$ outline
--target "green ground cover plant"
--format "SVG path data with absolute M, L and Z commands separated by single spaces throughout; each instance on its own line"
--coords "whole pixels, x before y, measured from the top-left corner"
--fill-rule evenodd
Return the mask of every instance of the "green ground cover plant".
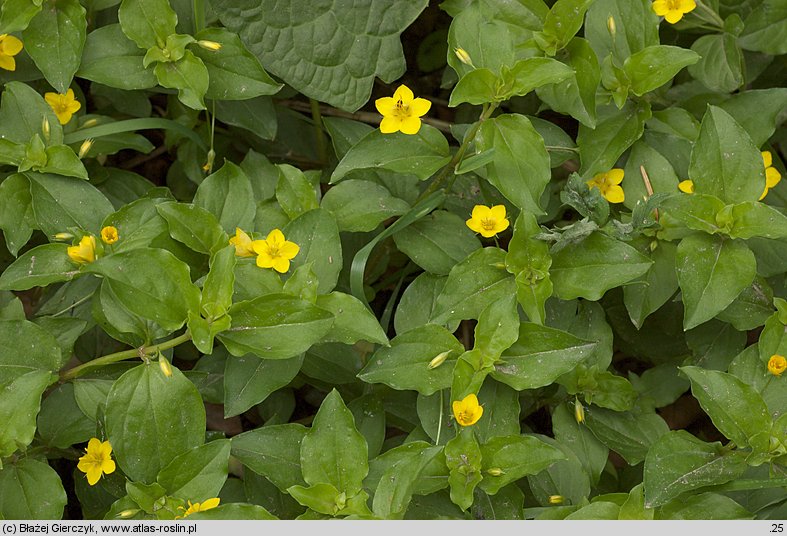
M 787 181 L 783 181 L 787 128 L 787 1 L 778 0 L 374 0 L 362 2 L 274 0 L 0 0 L 0 519 L 785 519 L 787 510 Z

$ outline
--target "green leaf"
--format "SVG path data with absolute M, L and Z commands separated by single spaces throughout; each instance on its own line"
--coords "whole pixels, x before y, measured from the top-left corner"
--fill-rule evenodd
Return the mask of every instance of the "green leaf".
M 767 406 L 758 392 L 732 375 L 723 372 L 691 366 L 686 366 L 679 368 L 692 382 L 692 393 L 709 416 L 716 428 L 738 446 L 751 445 L 756 451 L 761 445 L 752 444 L 752 438 L 761 433 L 769 431 L 772 421 Z
M 477 318 L 488 304 L 515 293 L 513 277 L 505 271 L 505 252 L 497 248 L 489 247 L 474 251 L 463 261 L 452 268 L 445 284 L 436 300 L 431 318 L 433 322 L 441 324 L 469 318 Z
M 388 339 L 378 320 L 361 301 L 351 295 L 335 291 L 328 294 L 317 296 L 316 305 L 334 314 L 334 323 L 329 333 L 320 342 L 337 342 L 347 344 L 354 344 L 361 340 L 384 345 L 388 345 Z
M 497 75 L 487 68 L 479 68 L 469 72 L 461 78 L 452 91 L 449 100 L 449 106 L 454 107 L 464 103 L 478 105 L 505 100 L 504 96 L 501 94 L 503 82 Z
M 263 507 L 255 504 L 235 503 L 228 503 L 206 511 L 196 512 L 188 516 L 192 519 L 197 520 L 260 520 L 264 521 L 269 520 L 275 520 L 279 519 Z
M 368 472 L 368 458 L 366 441 L 356 428 L 352 414 L 345 406 L 339 393 L 334 388 L 323 401 L 314 419 L 312 426 L 303 438 L 300 451 L 301 464 L 304 480 L 309 484 L 327 483 L 332 485 L 351 498 L 362 490 L 362 482 Z
M 334 320 L 333 314 L 306 301 L 284 294 L 269 294 L 255 299 L 234 304 L 228 312 L 232 320 L 231 328 L 217 335 L 232 355 L 241 356 L 247 353 L 252 353 L 263 359 L 287 359 L 302 353 L 318 341 L 330 330 Z
M 61 479 L 57 472 L 46 463 L 31 457 L 25 457 L 13 463 L 9 463 L 0 470 L 0 518 L 8 520 L 58 520 L 62 518 L 67 501 L 67 497 Z
M 50 236 L 71 228 L 77 228 L 98 235 L 103 221 L 114 209 L 107 198 L 91 184 L 85 181 L 54 175 L 28 172 L 24 174 L 29 180 L 33 214 L 38 228 Z
M 0 33 L 11 33 L 24 30 L 35 15 L 40 12 L 42 2 L 37 2 L 30 0 L 6 0 L 0 7 Z
M 591 479 L 592 483 L 598 483 L 609 456 L 609 449 L 604 443 L 597 439 L 587 426 L 583 423 L 578 423 L 575 416 L 574 404 L 563 403 L 556 406 L 552 414 L 552 423 L 553 431 L 556 441 L 569 448 L 576 456 Z
M 232 304 L 235 278 L 234 270 L 237 261 L 234 246 L 225 246 L 213 255 L 210 262 L 210 268 L 203 286 L 201 301 L 201 310 L 206 318 L 221 318 Z
M 718 92 L 727 93 L 734 91 L 740 87 L 744 81 L 743 71 L 744 65 L 743 53 L 738 46 L 736 37 L 730 34 L 705 35 L 701 37 L 692 44 L 691 49 L 700 55 L 701 59 L 695 64 L 689 67 L 688 72 L 708 88 Z
M 780 116 L 787 106 L 787 88 L 777 87 L 765 89 L 749 90 L 737 93 L 718 106 L 728 113 L 747 131 L 756 147 L 760 147 L 768 141 L 774 132 Z
M 247 467 L 256 473 L 265 477 L 280 490 L 284 491 L 292 486 L 305 484 L 301 474 L 300 457 L 301 445 L 308 429 L 299 424 L 293 424 L 272 425 L 259 428 L 232 437 L 232 447 L 231 454 Z
M 568 66 L 574 70 L 574 75 L 569 77 L 563 82 L 537 88 L 536 92 L 539 98 L 555 111 L 568 114 L 590 128 L 596 128 L 596 94 L 601 78 L 601 74 L 598 60 L 588 41 L 578 37 L 574 37 L 563 50 L 561 58 Z
M 240 101 L 216 101 L 216 118 L 230 125 L 242 128 L 265 140 L 272 140 L 276 137 L 278 127 L 276 109 L 271 98 L 266 96 L 261 96 Z M 250 172 L 244 168 L 245 171 Z
M 410 205 L 405 201 L 393 196 L 387 188 L 371 181 L 350 179 L 341 182 L 329 189 L 322 199 L 321 206 L 334 216 L 340 231 L 365 232 L 375 230 L 380 223 L 394 216 L 399 216 L 405 213 L 410 209 Z
M 221 100 L 244 100 L 262 95 L 272 95 L 278 92 L 282 85 L 273 80 L 261 66 L 258 59 L 247 50 L 237 35 L 222 28 L 206 28 L 196 34 L 194 39 L 211 41 L 221 44 L 220 50 L 208 50 L 201 47 L 191 47 L 194 54 L 203 61 L 208 70 L 210 82 L 206 95 L 207 98 Z
M 80 273 L 79 266 L 69 259 L 67 252 L 68 244 L 53 243 L 43 245 L 30 249 L 12 263 L 0 276 L 0 290 L 25 290 L 35 287 L 44 287 L 52 283 L 71 280 Z
M 318 279 L 318 294 L 324 294 L 330 292 L 335 287 L 343 264 L 341 243 L 337 224 L 330 213 L 322 209 L 315 209 L 301 215 L 286 225 L 283 230 L 286 238 L 300 246 L 299 254 L 292 260 L 291 271 L 308 263 L 312 263 L 312 268 Z
M 177 456 L 159 472 L 156 479 L 157 483 L 165 489 L 168 495 L 197 502 L 201 502 L 207 499 L 218 496 L 227 478 L 230 453 L 230 440 L 220 439 L 193 448 Z
M 747 468 L 745 460 L 746 454 L 742 452 L 723 450 L 719 442 L 707 443 L 696 438 L 684 430 L 666 432 L 649 450 L 645 459 L 644 474 L 645 508 L 652 508 L 664 505 L 684 492 L 710 485 L 722 484 L 738 478 Z
M 228 244 L 228 238 L 214 214 L 197 205 L 174 202 L 165 202 L 156 205 L 156 210 L 167 222 L 170 236 L 196 252 L 209 254 Z
M 582 165 L 579 173 L 584 177 L 590 178 L 600 172 L 605 172 L 613 168 L 619 157 L 636 141 L 642 136 L 645 121 L 651 117 L 650 106 L 646 103 L 635 104 L 629 101 L 621 110 L 614 109 L 601 118 L 594 130 L 580 124 L 577 140 Z
M 397 390 L 414 390 L 424 395 L 428 395 L 451 386 L 453 371 L 453 365 L 464 349 L 460 342 L 444 327 L 433 324 L 425 324 L 392 338 L 389 347 L 381 347 L 370 357 L 365 367 L 357 376 L 366 383 L 383 383 Z M 444 362 L 438 366 L 429 369 L 430 363 L 440 355 L 446 353 Z
M 79 66 L 86 37 L 86 11 L 77 0 L 46 0 L 42 5 L 42 10 L 32 19 L 22 35 L 26 50 L 49 83 L 61 94 L 65 94 Z
M 538 214 L 543 212 L 538 202 L 551 176 L 549 156 L 544 145 L 543 139 L 525 116 L 518 114 L 505 114 L 483 122 L 476 139 L 477 150 L 483 151 L 494 148 L 494 159 L 486 168 L 486 177 L 503 195 L 517 207 Z
M 74 152 L 70 147 L 63 145 L 50 146 L 46 150 L 46 156 L 47 160 L 45 165 L 38 168 L 34 168 L 43 173 L 51 173 L 70 177 L 74 177 L 87 180 L 88 176 L 87 172 L 79 157 Z
M 732 238 L 748 239 L 754 237 L 761 237 L 773 239 L 787 238 L 787 216 L 778 210 L 768 205 L 757 202 L 746 202 L 733 206 L 732 210 L 733 226 L 729 233 Z
M 701 58 L 695 51 L 667 45 L 653 45 L 638 51 L 625 60 L 623 69 L 631 82 L 631 90 L 635 95 L 640 96 L 656 89 L 673 79 L 682 68 L 696 63 Z
M 787 6 L 777 0 L 764 0 L 760 5 L 756 7 L 746 19 L 743 33 L 738 37 L 740 46 L 745 49 L 775 55 L 787 53 Z
M 171 7 L 168 0 L 123 0 L 118 11 L 118 19 L 125 35 L 143 49 L 148 49 L 155 46 L 163 47 L 168 37 L 176 32 L 177 16 L 175 12 Z
M 481 446 L 482 466 L 485 474 L 480 484 L 481 489 L 491 495 L 496 494 L 502 487 L 523 477 L 536 474 L 547 468 L 555 462 L 567 458 L 561 450 L 544 442 L 533 436 L 518 435 L 494 437 Z M 489 469 L 499 469 L 503 472 L 498 475 L 492 473 Z
M 463 428 L 445 447 L 446 464 L 449 470 L 449 481 L 451 501 L 465 511 L 472 505 L 475 487 L 484 479 L 481 473 L 482 454 L 480 448 L 471 428 Z
M 689 195 L 682 193 L 675 193 L 663 199 L 660 206 L 670 215 L 687 226 L 688 228 L 710 234 L 714 234 L 722 231 L 721 226 L 716 216 L 725 209 L 725 203 L 713 195 L 696 193 Z
M 416 263 L 428 272 L 440 275 L 447 275 L 453 267 L 481 247 L 480 242 L 461 218 L 448 211 L 437 210 L 396 233 L 393 237 L 398 249 Z
M 495 379 L 512 387 L 517 390 L 533 389 L 550 385 L 560 376 L 570 371 L 589 356 L 596 346 L 595 342 L 583 340 L 563 331 L 531 323 L 522 322 L 520 326 L 518 341 L 503 352 L 490 375 Z
M 425 272 L 416 277 L 405 289 L 397 306 L 394 318 L 394 325 L 396 333 L 401 334 L 429 322 L 437 299 L 441 292 L 447 278 L 443 276 L 436 276 Z
M 78 77 L 119 89 L 132 90 L 151 88 L 158 84 L 152 68 L 145 68 L 143 64 L 144 51 L 139 48 L 123 34 L 120 24 L 111 24 L 97 29 L 87 35 L 82 56 L 82 60 L 76 73 Z
M 261 359 L 254 355 L 239 356 L 228 356 L 224 372 L 224 414 L 226 418 L 241 414 L 256 405 L 262 402 L 279 389 L 286 386 L 293 380 L 300 370 L 303 360 L 303 356 L 299 355 L 289 359 Z
M 532 238 L 542 231 L 534 215 L 522 211 L 515 222 L 513 236 L 510 242 L 505 260 L 507 271 L 516 275 L 517 299 L 532 323 L 543 324 L 545 319 L 545 310 L 544 305 L 547 299 L 552 293 L 553 288 L 548 271 L 552 263 L 548 243 Z
M 595 301 L 601 298 L 607 290 L 619 286 L 645 274 L 649 269 L 653 262 L 634 248 L 620 241 L 599 232 L 594 232 L 584 240 L 576 244 L 570 244 L 553 255 L 550 272 L 555 294 L 558 298 L 565 300 L 581 297 Z
M 423 123 L 417 134 L 409 135 L 398 132 L 391 134 L 384 134 L 377 129 L 370 132 L 354 145 L 340 161 L 331 175 L 330 182 L 335 184 L 352 171 L 362 169 L 379 168 L 405 174 L 412 174 L 424 181 L 450 161 L 450 153 L 448 143 L 444 135 L 437 129 Z
M 599 58 L 604 58 L 611 54 L 621 63 L 635 53 L 649 46 L 659 45 L 659 27 L 660 19 L 653 10 L 651 0 L 596 0 L 587 11 L 584 30 L 585 37 L 589 41 Z M 614 21 L 616 29 L 614 37 L 610 34 L 608 27 L 608 21 L 611 16 Z
M 534 57 L 519 61 L 508 71 L 504 68 L 503 75 L 506 84 L 504 93 L 506 97 L 515 96 L 523 96 L 540 87 L 561 82 L 573 76 L 575 72 L 571 67 L 559 61 L 549 58 L 542 58 Z
M 119 240 L 113 246 L 113 252 L 117 253 L 150 246 L 162 235 L 166 235 L 168 228 L 167 222 L 157 211 L 157 205 L 168 200 L 161 198 L 154 200 L 146 198 L 141 198 L 126 205 L 107 217 L 101 225 L 112 225 L 118 229 Z
M 149 483 L 154 482 L 161 469 L 167 466 L 178 456 L 204 443 L 205 425 L 205 411 L 202 399 L 195 386 L 173 365 L 171 377 L 166 377 L 157 365 L 142 364 L 124 373 L 114 384 L 108 395 L 106 409 L 106 431 L 119 467 L 131 480 Z
M 619 454 L 632 466 L 636 465 L 643 461 L 652 446 L 660 437 L 669 432 L 669 428 L 666 422 L 655 412 L 635 411 L 620 412 L 598 407 L 591 407 L 586 412 L 586 426 L 600 442 Z
M 738 203 L 758 200 L 765 187 L 765 181 L 763 160 L 759 150 L 753 143 L 747 132 L 726 112 L 718 107 L 708 106 L 702 122 L 699 136 L 692 151 L 689 176 L 693 182 L 697 193 L 704 193 L 717 196 L 726 203 Z
M 279 170 L 279 177 L 277 182 L 275 194 L 280 206 L 290 219 L 294 219 L 306 212 L 318 208 L 319 204 L 316 194 L 315 189 L 310 180 L 301 170 L 287 164 L 281 164 L 277 166 Z
M 50 130 L 48 138 L 50 144 L 58 145 L 63 143 L 62 127 L 53 111 L 40 94 L 24 83 L 12 81 L 5 83 L 0 106 L 0 136 L 15 143 L 26 144 L 36 135 L 43 139 L 47 139 L 42 130 L 43 118 L 50 124 Z
M 725 239 L 700 233 L 695 233 L 682 239 L 677 248 L 676 261 L 678 279 L 685 308 L 684 319 L 684 330 L 690 329 L 712 318 L 727 307 L 744 289 L 750 285 L 756 274 L 756 262 L 754 255 L 742 241 Z
M 557 0 L 552 6 L 544 21 L 543 31 L 534 33 L 535 42 L 549 55 L 554 55 L 556 51 L 562 49 L 576 34 L 583 24 L 585 12 L 594 0 Z
M 265 68 L 300 92 L 311 98 L 348 111 L 355 111 L 368 101 L 375 75 L 390 84 L 405 72 L 405 63 L 398 35 L 410 25 L 427 5 L 426 0 L 385 0 L 364 6 L 348 5 L 337 2 L 327 2 L 305 9 L 295 2 L 289 0 L 275 9 L 264 9 L 255 0 L 216 0 L 212 5 L 224 26 L 237 33 L 249 50 L 259 58 Z
M 154 321 L 166 330 L 173 331 L 179 328 L 184 324 L 189 312 L 197 312 L 199 308 L 199 291 L 191 280 L 188 266 L 168 251 L 161 249 L 142 248 L 107 256 L 85 266 L 83 270 L 101 275 L 122 304 L 131 312 L 143 318 Z
M 11 174 L 0 183 L 0 227 L 3 231 L 6 245 L 9 252 L 16 256 L 21 248 L 29 241 L 35 224 L 32 211 L 32 202 L 29 182 L 23 174 Z
M 666 241 L 658 241 L 656 249 L 648 253 L 653 263 L 646 273 L 633 283 L 640 283 L 623 286 L 624 302 L 630 318 L 635 327 L 641 328 L 646 319 L 663 305 L 674 295 L 678 288 L 677 273 L 675 267 L 676 245 Z
M 235 164 L 227 160 L 219 170 L 205 178 L 199 186 L 194 198 L 194 204 L 212 213 L 216 216 L 225 232 L 234 236 L 236 227 L 246 230 L 251 230 L 256 208 L 250 180 L 241 168 Z
M 752 519 L 752 515 L 749 511 L 734 500 L 724 495 L 716 493 L 701 493 L 699 494 L 673 500 L 658 509 L 656 513 L 656 519 L 683 520 L 723 520 Z
M 370 473 L 374 468 L 375 462 L 379 463 L 385 461 L 384 471 L 378 481 L 374 496 L 372 509 L 377 516 L 386 519 L 401 519 L 405 513 L 414 493 L 417 489 L 419 479 L 428 465 L 438 458 L 443 448 L 420 441 L 414 441 L 390 450 L 382 456 L 371 462 Z M 400 456 L 392 456 L 396 450 L 402 451 Z
M 209 72 L 204 63 L 189 50 L 186 50 L 183 57 L 175 62 L 160 62 L 155 65 L 154 72 L 159 84 L 164 87 L 178 90 L 178 97 L 181 102 L 192 109 L 199 110 L 205 109 L 203 100 L 209 86 Z
M 333 485 L 326 483 L 318 483 L 307 487 L 298 485 L 287 488 L 287 493 L 302 505 L 315 512 L 330 516 L 334 516 L 345 507 L 347 498 L 345 493 L 339 491 Z
M 75 444 L 87 442 L 95 433 L 96 424 L 94 420 L 89 418 L 82 412 L 75 399 L 73 383 L 64 383 L 53 390 L 43 399 L 37 420 L 38 434 L 47 446 L 57 448 L 66 449 Z

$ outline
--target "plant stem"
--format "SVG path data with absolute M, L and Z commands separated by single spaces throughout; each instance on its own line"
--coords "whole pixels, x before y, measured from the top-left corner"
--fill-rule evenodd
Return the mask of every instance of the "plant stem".
M 455 176 L 453 172 L 456 167 L 461 161 L 470 144 L 475 137 L 483 122 L 490 118 L 497 106 L 497 103 L 485 104 L 479 119 L 471 128 L 469 132 L 465 135 L 461 145 L 450 161 L 443 168 L 426 190 L 416 199 L 416 204 L 439 189 L 443 182 L 449 174 Z M 453 183 L 453 179 L 447 188 L 450 191 L 450 187 Z
M 444 408 L 443 407 L 444 404 L 443 399 L 443 391 L 441 388 L 440 393 L 440 405 L 438 425 L 435 443 L 435 445 L 439 445 L 440 438 L 442 425 L 443 413 Z
M 139 348 L 121 351 L 103 356 L 77 366 L 61 373 L 60 378 L 61 381 L 67 381 L 75 378 L 94 368 L 104 366 L 129 359 L 146 357 L 164 350 L 172 348 L 190 340 L 191 335 L 188 329 L 184 334 L 159 344 L 147 347 L 143 346 Z
M 715 25 L 717 27 L 713 29 L 724 29 L 724 22 L 718 14 L 701 0 L 696 0 L 696 4 L 698 8 L 706 13 L 710 18 L 706 18 L 702 17 L 698 14 L 696 15 L 700 18 Z
M 312 118 L 319 158 L 323 165 L 327 165 L 329 159 L 328 150 L 324 134 L 324 128 L 319 103 L 316 99 L 310 98 L 310 105 Z

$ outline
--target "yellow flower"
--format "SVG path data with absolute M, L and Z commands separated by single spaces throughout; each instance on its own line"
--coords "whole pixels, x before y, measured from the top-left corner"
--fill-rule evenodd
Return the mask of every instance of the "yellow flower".
M 587 184 L 591 188 L 595 187 L 599 189 L 603 197 L 608 201 L 612 203 L 622 203 L 624 200 L 624 192 L 620 184 L 624 177 L 624 170 L 619 168 L 615 168 L 605 172 L 596 174 Z
M 96 246 L 95 236 L 87 235 L 82 237 L 78 245 L 76 246 L 69 246 L 67 249 L 67 253 L 71 260 L 77 263 L 82 264 L 90 263 L 96 260 L 96 256 L 95 252 Z
M 236 250 L 236 255 L 242 257 L 252 257 L 257 255 L 252 247 L 252 240 L 250 236 L 238 227 L 236 227 L 236 235 L 229 239 L 229 243 L 235 246 Z
M 218 506 L 220 502 L 220 498 L 212 498 L 208 499 L 201 503 L 198 502 L 194 503 L 188 500 L 188 510 L 182 507 L 178 507 L 182 510 L 185 510 L 183 516 L 176 516 L 176 519 L 184 518 L 189 516 L 190 514 L 198 512 L 203 512 L 207 510 L 212 509 Z
M 53 110 L 59 121 L 63 125 L 67 124 L 71 119 L 73 114 L 81 108 L 81 103 L 75 97 L 73 90 L 70 87 L 65 94 L 60 94 L 52 92 L 45 93 L 44 98 Z
M 504 205 L 496 205 L 492 207 L 487 207 L 483 205 L 476 205 L 473 209 L 470 219 L 466 220 L 466 225 L 475 232 L 480 233 L 483 237 L 488 238 L 496 235 L 509 227 L 509 222 L 506 216 L 506 210 Z
M 769 360 L 767 365 L 768 371 L 772 374 L 776 376 L 780 376 L 787 368 L 787 360 L 783 355 L 773 354 Z
M 0 34 L 0 68 L 9 71 L 15 71 L 16 65 L 15 60 L 13 56 L 17 55 L 23 48 L 23 44 L 21 40 L 9 34 Z
M 694 185 L 692 180 L 688 179 L 687 180 L 681 181 L 678 185 L 679 190 L 685 193 L 691 194 L 694 193 Z
M 115 463 L 111 458 L 112 448 L 109 441 L 102 442 L 96 438 L 91 438 L 88 443 L 85 455 L 80 458 L 77 467 L 78 469 L 86 474 L 89 485 L 95 485 L 104 474 L 109 474 L 115 471 L 116 467 Z
M 458 423 L 462 426 L 469 426 L 474 424 L 479 420 L 483 413 L 483 407 L 479 405 L 478 400 L 475 394 L 470 394 L 460 401 L 453 401 L 452 406 L 454 415 Z
M 101 229 L 101 237 L 104 243 L 109 244 L 116 243 L 119 237 L 117 228 L 113 226 L 106 226 Z
M 694 0 L 655 0 L 652 5 L 653 11 L 659 16 L 664 16 L 666 21 L 671 24 L 675 24 L 682 19 L 683 15 L 697 8 Z
M 289 270 L 290 260 L 298 254 L 300 248 L 297 244 L 285 240 L 283 233 L 278 229 L 274 229 L 268 235 L 265 240 L 256 240 L 252 242 L 252 248 L 257 254 L 256 265 L 262 268 L 272 268 L 280 273 L 284 273 Z
M 772 154 L 768 151 L 762 151 L 761 153 L 765 168 L 766 184 L 763 192 L 759 199 L 762 200 L 767 194 L 768 190 L 776 186 L 781 181 L 781 174 L 776 168 L 772 166 Z
M 415 134 L 420 130 L 421 124 L 420 117 L 426 114 L 431 106 L 431 102 L 422 98 L 414 98 L 413 92 L 405 85 L 401 85 L 396 90 L 393 97 L 383 97 L 376 100 L 375 105 L 378 111 L 383 117 L 380 126 L 381 133 L 387 134 L 399 131 L 405 134 Z

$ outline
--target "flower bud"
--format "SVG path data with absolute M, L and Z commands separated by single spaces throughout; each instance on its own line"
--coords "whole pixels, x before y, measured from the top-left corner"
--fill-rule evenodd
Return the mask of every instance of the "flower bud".
M 95 126 L 98 122 L 99 121 L 95 118 L 91 118 L 87 120 L 82 124 L 81 128 L 89 128 Z
M 217 51 L 221 49 L 222 45 L 218 42 L 206 40 L 198 40 L 197 43 L 199 46 L 207 50 L 213 51 Z
M 44 116 L 42 120 L 42 125 L 41 127 L 44 138 L 46 142 L 49 142 L 50 138 L 50 133 L 51 131 L 50 124 L 46 116 Z
M 458 47 L 454 48 L 454 52 L 457 58 L 463 63 L 471 67 L 475 68 L 472 62 L 472 60 L 468 52 L 462 48 Z
M 172 369 L 171 365 L 167 359 L 164 355 L 159 355 L 158 362 L 161 370 L 164 375 L 168 378 L 172 376 Z
M 616 33 L 616 25 L 614 17 L 610 15 L 607 20 L 607 27 L 609 32 L 612 37 L 615 37 Z
M 584 408 L 577 398 L 575 398 L 574 410 L 575 414 L 575 419 L 578 424 L 583 423 L 585 419 L 585 415 Z
M 84 158 L 91 148 L 94 142 L 93 138 L 89 138 L 84 141 L 80 147 L 78 152 L 78 156 L 80 159 Z
M 444 363 L 451 351 L 449 350 L 439 354 L 430 361 L 427 368 L 430 370 L 434 369 L 438 367 Z
M 202 167 L 203 171 L 207 173 L 210 173 L 212 169 L 214 162 L 215 156 L 215 152 L 213 149 L 209 149 L 207 156 L 207 160 L 206 162 Z
M 53 239 L 61 241 L 68 241 L 72 240 L 75 236 L 71 233 L 65 232 L 61 232 L 54 235 L 53 234 Z
M 141 510 L 138 509 L 129 509 L 121 511 L 116 516 L 122 519 L 127 519 L 134 516 L 136 514 Z
M 555 505 L 562 504 L 564 500 L 563 496 L 559 495 L 550 495 L 548 499 L 549 504 L 551 504 Z
M 505 473 L 501 468 L 496 467 L 492 468 L 491 468 L 486 471 L 489 475 L 494 476 L 500 476 L 505 474 Z

